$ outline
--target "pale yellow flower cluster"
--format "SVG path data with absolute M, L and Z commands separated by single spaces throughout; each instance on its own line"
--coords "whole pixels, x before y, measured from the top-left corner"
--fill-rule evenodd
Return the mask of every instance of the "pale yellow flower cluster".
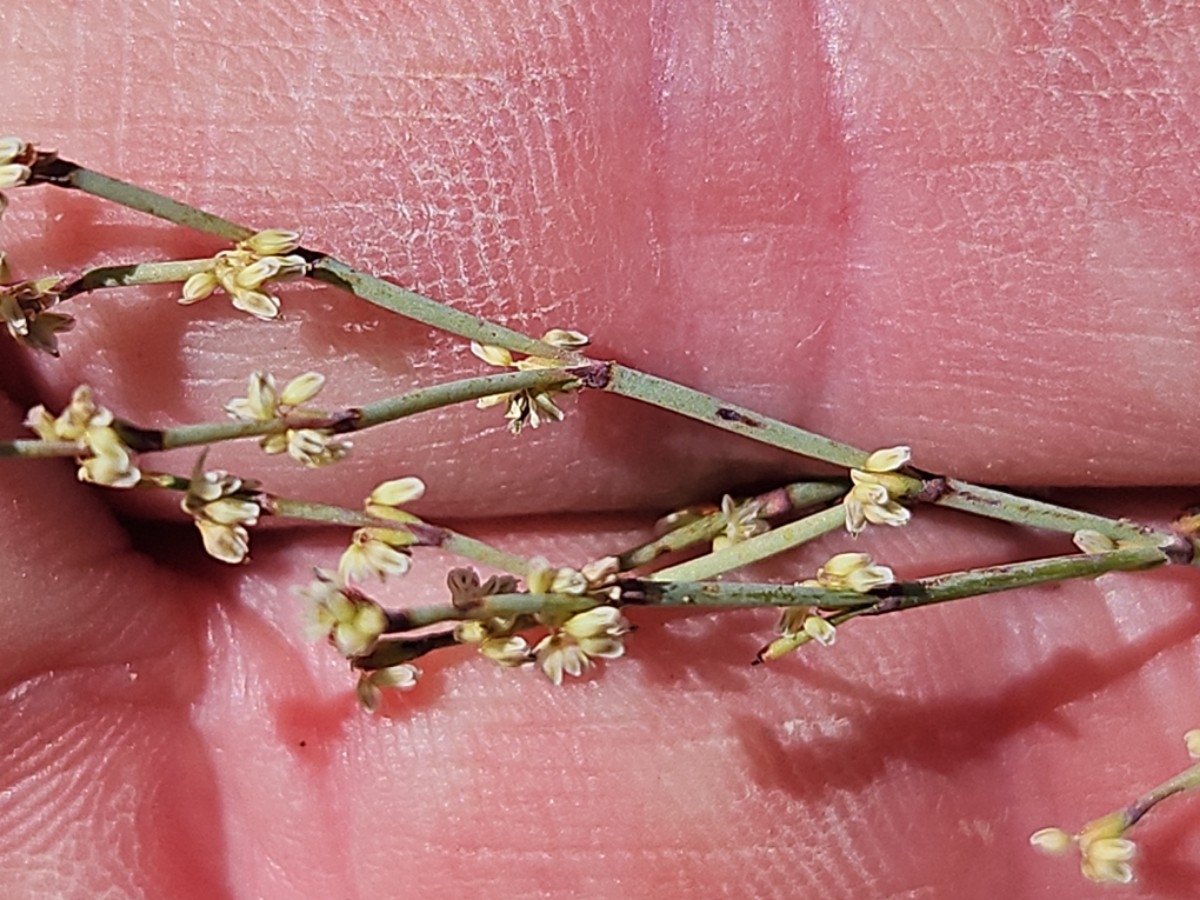
M 343 585 L 328 573 L 318 569 L 313 580 L 308 586 L 294 590 L 306 603 L 306 631 L 310 639 L 328 639 L 344 657 L 352 659 L 370 654 L 387 626 L 387 614 L 376 602 L 356 591 Z
M 1049 855 L 1065 855 L 1074 845 L 1080 853 L 1081 872 L 1089 880 L 1100 883 L 1129 883 L 1133 880 L 1132 860 L 1136 852 L 1136 844 L 1124 836 L 1129 827 L 1128 818 L 1122 810 L 1088 823 L 1076 836 L 1056 827 L 1043 828 L 1031 835 L 1030 842 L 1035 848 Z
M 267 282 L 277 282 L 303 275 L 308 271 L 308 260 L 294 252 L 299 246 L 299 233 L 278 229 L 267 229 L 236 244 L 234 250 L 217 252 L 208 268 L 191 276 L 184 284 L 179 304 L 190 305 L 206 298 L 219 288 L 229 295 L 234 307 L 260 319 L 269 320 L 278 317 L 280 306 L 278 298 L 262 289 Z
M 415 541 L 411 533 L 403 528 L 404 524 L 420 521 L 416 517 L 404 511 L 401 507 L 420 498 L 425 493 L 425 484 L 418 478 L 410 476 L 381 483 L 371 492 L 365 503 L 365 511 L 374 518 L 396 523 L 399 527 L 393 528 L 370 526 L 357 529 L 352 536 L 351 543 L 339 559 L 338 572 L 343 582 L 360 581 L 373 576 L 383 581 L 388 575 L 401 576 L 407 573 L 412 565 L 408 549 Z
M 896 500 L 905 494 L 909 479 L 896 473 L 911 460 L 910 449 L 904 445 L 876 451 L 869 456 L 862 469 L 850 469 L 850 475 L 853 486 L 844 499 L 846 530 L 855 537 L 864 529 L 867 523 L 894 526 L 904 525 L 911 518 L 911 512 Z
M 802 586 L 863 593 L 894 583 L 894 572 L 888 567 L 875 564 L 868 554 L 848 552 L 834 555 L 819 568 L 815 578 L 801 582 Z M 760 650 L 757 658 L 761 661 L 777 660 L 811 640 L 825 646 L 832 646 L 836 640 L 836 626 L 812 607 L 796 606 L 784 609 L 778 627 L 781 636 Z
M 289 381 L 281 392 L 277 388 L 273 376 L 267 372 L 256 371 L 250 375 L 247 396 L 233 399 L 225 405 L 225 411 L 234 419 L 258 422 L 286 422 L 289 416 L 320 414 L 300 407 L 316 396 L 324 386 L 325 377 L 315 372 L 305 373 Z M 327 465 L 344 458 L 351 448 L 351 442 L 336 438 L 329 428 L 287 427 L 280 431 L 264 436 L 260 442 L 261 448 L 268 454 L 286 453 L 294 459 L 311 468 Z
M 549 628 L 549 632 L 533 647 L 514 630 L 529 624 L 530 617 L 507 616 L 465 620 L 458 623 L 454 633 L 458 642 L 476 645 L 481 655 L 502 666 L 515 667 L 536 663 L 546 677 L 556 685 L 561 685 L 564 675 L 579 676 L 598 659 L 612 659 L 624 655 L 623 636 L 630 631 L 630 625 L 616 606 L 602 605 L 576 613 L 540 613 L 535 618 Z M 535 558 L 525 581 L 529 594 L 562 594 L 581 597 L 593 595 L 611 581 L 618 562 L 610 557 L 593 562 L 582 571 L 567 567 L 553 567 L 545 559 Z M 469 570 L 456 570 L 451 579 L 451 588 L 454 605 L 468 610 L 487 595 L 515 591 L 515 581 L 505 576 L 491 579 L 481 586 L 476 575 Z M 460 572 L 469 574 L 469 581 L 454 577 Z
M 31 165 L 36 156 L 36 151 L 33 146 L 15 137 L 0 138 L 0 217 L 7 207 L 7 199 L 2 192 L 7 189 L 24 185 L 29 181 L 32 175 Z
M 554 401 L 553 395 L 562 392 L 563 387 L 540 391 L 525 390 L 498 394 L 480 399 L 477 403 L 479 409 L 505 404 L 509 430 L 516 435 L 526 426 L 537 429 L 543 422 L 562 421 L 564 414 Z M 557 368 L 564 364 L 559 359 L 531 356 L 516 361 L 511 352 L 505 348 L 472 342 L 470 348 L 472 353 L 490 365 L 522 371 Z M 552 328 L 541 337 L 543 343 L 566 349 L 576 349 L 589 343 L 587 336 L 577 331 Z
M 203 455 L 197 465 L 180 507 L 193 518 L 202 538 L 206 552 L 218 560 L 232 564 L 246 562 L 248 555 L 248 528 L 257 523 L 262 507 L 256 502 L 246 498 L 245 494 L 257 490 L 257 482 L 244 481 L 219 470 L 203 471 Z
M 95 403 L 89 385 L 80 385 L 73 393 L 71 401 L 59 416 L 53 417 L 42 404 L 29 409 L 24 424 L 36 432 L 42 440 L 75 442 L 80 448 L 78 478 L 82 481 L 118 488 L 134 487 L 141 479 L 141 472 L 133 461 L 133 453 L 120 436 L 114 425 L 114 417 L 111 411 Z
M 69 315 L 49 311 L 58 301 L 57 287 L 62 280 L 58 275 L 31 281 L 11 282 L 11 275 L 5 254 L 0 250 L 0 314 L 11 337 L 23 346 L 58 357 L 57 335 L 72 329 L 76 321 Z

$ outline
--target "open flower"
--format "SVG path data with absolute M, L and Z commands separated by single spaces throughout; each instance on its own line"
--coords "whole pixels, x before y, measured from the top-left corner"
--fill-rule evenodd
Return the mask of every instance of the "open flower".
M 248 528 L 257 523 L 262 508 L 257 502 L 235 495 L 257 490 L 257 482 L 241 480 L 221 470 L 203 471 L 203 454 L 193 472 L 188 488 L 180 507 L 193 518 L 202 538 L 206 552 L 218 560 L 232 564 L 245 562 L 248 555 Z
M 900 446 L 876 451 L 869 456 L 862 469 L 850 469 L 850 475 L 853 485 L 843 500 L 847 532 L 856 537 L 868 523 L 896 526 L 906 524 L 912 513 L 895 499 L 904 495 L 910 480 L 896 473 L 909 462 L 911 455 L 908 447 Z
M 289 381 L 281 392 L 277 389 L 275 380 L 270 373 L 255 370 L 249 378 L 247 394 L 243 397 L 234 398 L 225 405 L 225 412 L 234 419 L 257 422 L 286 422 L 289 417 L 323 415 L 318 411 L 305 409 L 304 405 L 314 398 L 324 386 L 325 377 L 316 372 L 307 372 Z M 327 465 L 344 458 L 351 448 L 350 442 L 336 438 L 331 429 L 302 427 L 288 428 L 266 435 L 260 441 L 260 446 L 266 453 L 274 455 L 285 452 L 294 459 L 311 468 Z
M 53 417 L 42 404 L 31 408 L 26 416 L 25 425 L 35 431 L 41 440 L 75 442 L 79 447 L 77 478 L 83 481 L 119 488 L 133 487 L 141 480 L 141 472 L 134 463 L 132 450 L 127 446 L 114 426 L 114 417 L 110 410 L 96 404 L 89 386 L 80 384 L 73 393 L 71 401 L 59 416 Z
M 533 648 L 533 653 L 544 674 L 556 685 L 561 685 L 564 674 L 578 677 L 596 658 L 613 659 L 624 655 L 623 635 L 630 631 L 630 626 L 617 607 L 599 606 L 568 618 L 559 629 L 554 629 Z
M 526 426 L 537 429 L 543 422 L 561 421 L 565 415 L 554 402 L 554 394 L 565 392 L 567 388 L 563 386 L 538 391 L 526 390 L 498 394 L 482 398 L 476 403 L 479 409 L 505 404 L 509 430 L 516 435 Z M 519 371 L 558 368 L 564 364 L 562 360 L 544 357 L 528 356 L 516 361 L 510 351 L 501 347 L 472 342 L 470 346 L 473 354 L 491 365 L 503 368 L 513 368 Z M 561 329 L 551 329 L 542 336 L 542 343 L 571 350 L 588 344 L 588 338 L 580 332 Z
M 208 268 L 191 276 L 184 284 L 179 302 L 186 306 L 206 298 L 219 288 L 230 296 L 234 307 L 261 319 L 269 320 L 278 317 L 280 306 L 278 298 L 262 289 L 267 282 L 276 282 L 300 276 L 309 270 L 305 257 L 292 253 L 298 248 L 299 234 L 278 229 L 268 229 L 236 244 L 234 249 L 217 253 Z
M 387 626 L 387 616 L 383 609 L 374 601 L 358 592 L 341 585 L 327 573 L 316 569 L 316 577 L 308 586 L 296 589 L 296 593 L 306 601 L 306 631 L 311 639 L 327 638 L 347 659 L 364 656 L 370 653 Z
M 415 665 L 404 663 L 389 667 L 370 671 L 360 670 L 356 690 L 358 700 L 365 710 L 373 713 L 377 711 L 382 701 L 382 690 L 387 689 L 406 691 L 415 688 L 422 671 Z
M 378 577 L 382 582 L 389 575 L 400 576 L 406 574 L 411 566 L 411 558 L 408 548 L 416 542 L 411 532 L 402 527 L 393 528 L 370 526 L 355 530 L 350 545 L 339 560 L 338 573 L 344 582 L 365 580 L 370 577 Z M 425 484 L 418 478 L 411 476 L 382 483 L 373 490 L 364 504 L 367 512 L 373 517 L 393 521 L 399 526 L 421 520 L 401 509 L 402 505 L 419 499 L 424 494 Z
M 713 538 L 711 547 L 714 551 L 722 549 L 768 531 L 770 527 L 768 522 L 759 517 L 763 505 L 761 501 L 751 499 L 739 504 L 726 494 L 721 501 L 721 512 L 725 521 L 725 526 L 722 532 Z
M 57 335 L 72 329 L 75 323 L 73 316 L 49 311 L 60 300 L 56 289 L 61 282 L 59 275 L 36 280 L 11 283 L 5 255 L 0 251 L 0 314 L 11 337 L 23 346 L 55 357 L 59 356 Z

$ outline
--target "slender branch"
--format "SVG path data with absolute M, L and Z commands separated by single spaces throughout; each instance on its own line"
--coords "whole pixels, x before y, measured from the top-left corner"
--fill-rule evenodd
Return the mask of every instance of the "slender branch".
M 60 301 L 95 290 L 140 285 L 183 282 L 194 274 L 204 271 L 212 266 L 212 258 L 205 259 L 155 262 L 99 267 L 87 270 L 60 290 L 58 294 Z
M 1134 825 L 1157 804 L 1171 796 L 1200 786 L 1200 762 L 1187 769 L 1143 794 L 1126 808 L 1125 816 L 1129 826 Z
M 373 518 L 364 512 L 334 505 L 275 496 L 258 490 L 243 489 L 232 496 L 258 503 L 265 513 L 278 518 L 357 528 L 366 527 L 405 531 L 413 536 L 417 546 L 438 547 L 452 554 L 475 563 L 523 577 L 531 568 L 530 560 L 444 527 L 421 521 L 400 523 Z M 137 487 L 144 489 L 164 489 L 186 493 L 190 484 L 189 478 L 167 473 L 147 473 Z
M 0 441 L 0 458 L 37 458 L 74 457 L 80 455 L 81 449 L 77 443 L 69 441 L 46 441 L 30 439 L 19 439 L 11 441 Z
M 808 457 L 848 468 L 860 468 L 870 454 L 859 449 L 807 431 L 782 421 L 764 416 L 749 409 L 721 401 L 694 389 L 614 363 L 610 368 L 610 376 L 603 388 L 608 392 L 638 400 L 740 435 Z
M 1118 520 L 1014 495 L 1004 491 L 978 486 L 952 478 L 945 478 L 943 491 L 939 492 L 932 504 L 968 512 L 985 517 L 1050 530 L 1071 533 L 1084 529 L 1094 530 L 1115 540 L 1145 540 L 1149 538 L 1169 539 L 1171 535 L 1156 531 L 1126 520 Z
M 1074 579 L 1095 577 L 1112 571 L 1133 571 L 1154 568 L 1170 562 L 1169 555 L 1157 546 L 1137 545 L 1099 554 L 1075 554 L 969 570 L 908 582 L 901 582 L 881 590 L 889 596 L 861 614 L 875 615 L 1019 588 Z
M 842 527 L 845 521 L 844 511 L 839 505 L 827 509 L 693 560 L 663 569 L 648 576 L 648 580 L 660 582 L 673 581 L 703 581 L 786 551 Z
M 723 512 L 717 511 L 674 529 L 654 540 L 617 554 L 619 571 L 629 571 L 648 564 L 661 557 L 711 540 L 723 531 L 727 523 Z M 759 517 L 770 518 L 830 501 L 844 495 L 849 484 L 839 481 L 809 481 L 795 483 L 751 498 L 748 502 L 760 504 Z
M 180 225 L 211 234 L 230 241 L 244 240 L 255 233 L 249 228 L 138 186 L 108 176 L 51 154 L 40 153 L 32 166 L 32 175 L 28 184 L 44 183 L 63 188 L 74 189 Z
M 358 270 L 327 255 L 314 254 L 315 261 L 309 277 L 333 285 L 371 303 L 416 321 L 472 341 L 505 347 L 510 350 L 537 356 L 562 359 L 569 364 L 580 364 L 586 360 L 581 355 L 532 339 L 521 333 L 456 309 Z

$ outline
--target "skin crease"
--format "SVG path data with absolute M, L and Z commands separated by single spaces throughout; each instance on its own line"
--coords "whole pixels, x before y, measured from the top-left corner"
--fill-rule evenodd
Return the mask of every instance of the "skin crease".
M 1096 487 L 1195 484 L 1196 274 L 1197 13 L 1168 4 L 921 3 L 888 13 L 828 4 L 377 4 L 355 2 L 230 20 L 205 4 L 145 2 L 0 10 L 6 132 L 57 147 L 65 156 L 258 226 L 303 226 L 306 242 L 438 298 L 534 333 L 556 326 L 584 329 L 600 357 L 615 357 L 863 447 L 910 442 L 920 466 L 996 483 L 1074 486 L 1071 503 L 1162 522 L 1196 497 L 1186 488 L 1106 493 Z M 1074 862 L 1034 855 L 1025 838 L 1044 824 L 1074 828 L 1187 765 L 1181 736 L 1198 718 L 1196 578 L 1185 570 L 961 602 L 846 627 L 834 649 L 813 648 L 763 670 L 745 665 L 772 630 L 773 614 L 639 615 L 627 658 L 557 691 L 533 672 L 501 672 L 460 651 L 429 658 L 421 685 L 372 719 L 355 709 L 344 665 L 328 647 L 303 644 L 292 586 L 337 559 L 345 534 L 275 529 L 254 534 L 254 565 L 233 569 L 206 559 L 171 505 L 81 488 L 64 463 L 0 466 L 3 542 L 0 882 L 10 897 L 721 896 L 1092 897 Z M 352 504 L 382 478 L 418 473 L 431 487 L 418 512 L 520 552 L 576 563 L 642 538 L 656 514 L 750 483 L 777 482 L 793 465 L 782 457 L 614 398 L 582 396 L 561 426 L 510 438 L 492 413 L 456 409 L 360 436 L 348 461 L 314 475 L 246 448 L 217 448 L 211 463 L 262 478 L 271 491 Z M 331 291 L 287 288 L 281 323 L 252 323 L 217 297 L 184 311 L 165 287 L 84 298 L 59 362 L 4 349 L 7 437 L 33 402 L 58 406 L 85 379 L 118 413 L 148 425 L 216 418 L 255 367 L 289 377 L 315 365 L 331 377 L 322 400 L 336 407 L 481 369 L 459 346 Z M 219 245 L 79 195 L 14 190 L 0 237 L 20 277 L 110 261 L 201 256 Z M 909 528 L 869 531 L 857 544 L 907 577 L 1068 549 L 1064 540 L 921 510 Z M 1200 872 L 1200 812 L 1183 799 L 1139 825 L 1136 897 L 1187 897 Z M 377 596 L 394 605 L 440 601 L 449 559 L 430 553 Z M 841 535 L 754 574 L 794 580 L 851 543 Z M 186 472 L 195 454 L 146 461 Z

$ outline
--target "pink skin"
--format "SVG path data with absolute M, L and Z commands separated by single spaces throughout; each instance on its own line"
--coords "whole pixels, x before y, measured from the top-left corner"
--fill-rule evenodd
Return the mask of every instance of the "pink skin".
M 589 332 L 597 351 L 868 448 L 910 442 L 921 466 L 993 482 L 1078 485 L 1071 502 L 1161 521 L 1195 498 L 1186 490 L 1096 495 L 1095 486 L 1194 483 L 1198 228 L 1196 12 L 1167 4 L 1151 22 L 1138 3 L 1096 3 L 1090 11 L 931 1 L 902 14 L 847 10 L 840 3 L 618 4 L 338 3 L 324 11 L 252 14 L 146 0 L 6 9 L 0 43 L 8 132 L 56 146 L 67 156 L 258 226 L 303 226 L 306 242 L 437 297 L 532 332 L 559 325 Z M 501 672 L 461 650 L 428 659 L 422 684 L 373 719 L 356 710 L 344 664 L 328 647 L 303 644 L 292 586 L 337 559 L 345 534 L 279 529 L 254 535 L 254 565 L 232 569 L 202 557 L 191 526 L 150 524 L 132 513 L 179 514 L 77 485 L 65 463 L 2 465 L 3 549 L 0 876 L 7 896 L 287 897 L 466 896 L 1092 897 L 1072 861 L 1039 858 L 1024 842 L 1041 825 L 1078 826 L 1187 764 L 1180 735 L 1197 724 L 1195 577 L 1189 571 L 1123 577 L 956 604 L 846 627 L 835 649 L 812 648 L 764 669 L 745 665 L 773 627 L 773 614 L 639 615 L 628 658 L 557 690 L 532 672 Z M 611 397 L 567 401 L 568 422 L 512 440 L 492 413 L 463 409 L 362 434 L 349 461 L 314 475 L 246 448 L 217 448 L 211 459 L 284 493 L 354 503 L 379 479 L 417 472 L 431 487 L 418 511 L 520 552 L 576 563 L 642 538 L 654 513 L 796 470 L 786 458 Z M 322 401 L 347 405 L 482 368 L 459 345 L 327 290 L 287 289 L 282 322 L 255 324 L 215 297 L 185 311 L 164 287 L 87 297 L 59 362 L 4 349 L 7 437 L 34 401 L 58 406 L 81 380 L 121 414 L 148 425 L 216 418 L 255 367 L 289 377 L 316 365 L 331 377 Z M 84 197 L 43 190 L 16 192 L 0 237 L 20 276 L 109 261 L 206 255 L 218 244 Z M 857 543 L 907 576 L 1067 549 L 1066 541 L 923 510 L 906 530 L 872 530 Z M 1198 877 L 1197 806 L 1179 800 L 1139 827 L 1138 885 L 1122 896 L 1184 896 Z M 411 576 L 378 592 L 396 605 L 439 601 L 449 559 L 422 553 Z M 851 543 L 841 536 L 756 574 L 792 580 Z M 147 462 L 181 473 L 195 453 Z

